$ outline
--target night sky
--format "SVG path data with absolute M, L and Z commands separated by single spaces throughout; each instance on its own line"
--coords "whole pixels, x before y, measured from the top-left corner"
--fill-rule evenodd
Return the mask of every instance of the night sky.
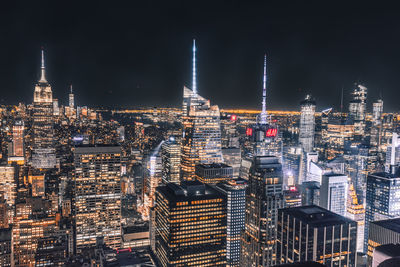
M 191 86 L 191 53 L 192 39 L 196 38 L 198 49 L 198 89 L 199 93 L 221 107 L 260 108 L 262 82 L 263 56 L 265 52 L 268 57 L 268 96 L 267 104 L 269 109 L 297 110 L 304 95 L 310 92 L 317 100 L 317 110 L 340 106 L 340 91 L 344 88 L 346 110 L 354 82 L 360 81 L 368 87 L 369 111 L 372 103 L 381 94 L 385 104 L 385 111 L 399 111 L 400 37 L 400 20 L 397 7 L 385 4 L 348 1 L 342 4 L 337 1 L 209 1 L 128 1 L 124 3 L 110 0 L 105 2 L 71 1 L 21 1 L 0 8 L 0 85 L 1 91 L 0 104 L 32 103 L 34 84 L 39 79 L 40 49 L 43 45 L 46 52 L 47 77 L 53 88 L 54 96 L 66 105 L 69 83 L 74 85 L 77 104 L 92 106 L 181 106 L 183 84 Z

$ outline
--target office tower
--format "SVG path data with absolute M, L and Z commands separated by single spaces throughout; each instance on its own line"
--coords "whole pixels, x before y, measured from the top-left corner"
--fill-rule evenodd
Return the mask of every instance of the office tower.
M 0 228 L 8 228 L 10 223 L 9 219 L 13 219 L 8 215 L 13 213 L 11 213 L 11 210 L 1 195 L 0 202 Z
M 58 102 L 58 99 L 53 98 L 53 116 L 55 116 L 55 117 L 60 115 L 60 110 Z
M 295 146 L 286 146 L 288 147 L 283 147 L 283 163 L 282 161 L 284 180 L 284 184 L 287 186 L 291 186 L 299 183 L 298 178 L 299 180 L 300 170 L 300 164 L 302 156 L 302 152 L 301 147 Z
M 143 205 L 140 210 L 142 217 L 146 220 L 150 217 L 150 208 L 154 207 L 155 195 L 156 188 L 161 184 L 162 178 L 162 161 L 157 147 L 150 157 L 145 158 L 145 163 L 146 168 L 144 171 L 144 178 L 142 195 Z
M 56 164 L 55 152 L 53 144 L 54 140 L 53 101 L 51 86 L 45 78 L 44 51 L 42 49 L 42 54 L 41 77 L 35 87 L 32 115 L 33 119 L 32 128 L 33 143 L 32 166 L 36 168 L 53 168 Z
M 227 261 L 227 266 L 239 266 L 240 261 L 241 241 L 241 234 L 244 229 L 245 225 L 245 191 L 247 186 L 247 182 L 241 178 L 237 180 L 232 180 L 217 184 L 216 189 L 222 192 L 226 196 L 227 202 L 227 237 L 226 235 L 227 243 L 226 242 L 227 249 L 226 253 Z
M 302 206 L 314 205 L 318 205 L 319 207 L 320 199 L 320 183 L 315 181 L 310 181 L 306 182 L 303 182 L 300 186 L 301 195 L 302 199 Z
M 155 237 L 154 252 L 157 257 L 160 266 L 226 266 L 226 241 L 227 221 L 226 196 L 212 186 L 195 181 L 182 181 L 180 185 L 172 183 L 158 187 L 156 191 L 155 220 Z
M 280 209 L 278 213 L 277 242 L 277 259 L 280 264 L 296 262 L 314 261 L 329 266 L 356 267 L 356 247 L 357 223 L 349 219 L 317 206 L 313 205 L 292 208 Z
M 283 192 L 284 200 L 284 207 L 288 208 L 302 206 L 302 198 L 301 193 L 296 186 L 290 186 L 288 190 L 284 190 Z
M 241 161 L 239 173 L 239 177 L 244 179 L 247 180 L 249 179 L 250 170 L 252 163 L 252 159 L 248 156 L 246 156 L 242 158 Z
M 55 214 L 48 213 L 48 210 L 50 205 L 49 202 L 39 198 L 29 198 L 22 202 L 16 204 L 14 221 L 12 230 L 13 246 L 15 266 L 36 266 L 35 256 L 37 252 L 39 239 L 52 236 L 56 230 L 57 226 L 57 222 Z
M 13 151 L 12 156 L 19 157 L 23 157 L 25 156 L 24 151 L 24 122 L 21 120 L 16 120 L 13 126 Z
M 312 95 L 307 95 L 305 99 L 300 103 L 301 107 L 301 111 L 299 127 L 299 142 L 304 152 L 310 152 L 313 150 L 314 144 L 315 122 L 315 109 L 316 105 L 315 100 L 310 96 Z
M 346 216 L 346 209 L 348 189 L 348 178 L 346 175 L 334 173 L 329 173 L 322 176 L 322 181 L 320 191 L 320 206 L 329 210 L 342 216 Z
M 43 197 L 45 194 L 45 174 L 38 174 L 34 175 L 29 175 L 28 180 L 29 178 L 29 183 L 31 184 L 32 192 L 32 196 L 35 197 Z
M 14 166 L 10 166 L 6 165 L 7 166 L 0 166 L 0 195 L 2 195 L 7 204 L 10 208 L 14 206 L 15 204 L 17 193 L 17 180 L 15 168 Z
M 349 115 L 350 117 L 353 121 L 354 127 L 354 131 L 355 135 L 361 136 L 364 135 L 365 127 L 366 106 L 367 94 L 367 88 L 361 85 L 356 85 L 356 88 L 353 90 L 352 94 L 352 98 L 354 98 L 350 101 L 349 108 Z
M 75 200 L 76 236 L 76 247 L 78 251 L 91 246 L 96 246 L 96 237 L 104 237 L 104 242 L 108 247 L 117 248 L 120 246 L 121 238 L 121 158 L 121 148 L 118 146 L 99 146 L 95 147 L 76 147 L 74 153 L 74 160 Z
M 171 182 L 180 183 L 180 172 L 181 150 L 181 146 L 172 135 L 167 141 L 163 143 L 161 148 L 162 168 L 162 179 L 166 182 Z
M 332 116 L 329 120 L 327 127 L 327 133 L 325 139 L 326 148 L 325 151 L 325 157 L 329 160 L 334 158 L 337 156 L 344 154 L 344 149 L 346 141 L 350 140 L 354 138 L 354 132 L 355 126 L 350 118 L 346 119 L 343 116 L 339 117 L 334 117 Z
M 282 184 L 283 177 L 282 168 L 278 158 L 273 156 L 256 156 L 253 159 L 248 182 L 248 186 L 246 190 L 246 207 L 245 230 L 242 236 L 240 266 L 273 266 L 276 262 L 276 231 L 277 215 L 278 209 L 283 207 L 284 203 L 283 197 Z
M 203 183 L 210 184 L 214 184 L 229 180 L 232 180 L 233 176 L 233 168 L 223 163 L 218 163 L 220 164 L 213 163 L 215 164 L 199 164 L 195 166 L 195 179 Z
M 73 91 L 72 84 L 70 86 L 69 101 L 69 107 L 72 109 L 76 108 L 75 107 L 75 103 L 74 99 L 75 99 Z
M 305 152 L 301 153 L 300 163 L 299 170 L 299 176 L 297 182 L 299 184 L 303 183 L 305 181 L 309 181 L 314 179 L 309 176 L 311 175 L 313 166 L 317 165 L 318 159 L 318 152 L 317 152 L 311 151 L 313 152 Z M 320 183 L 320 180 L 316 180 L 319 181 Z
M 376 248 L 375 249 L 373 253 L 372 260 L 372 267 L 387 267 L 400 266 L 400 244 L 388 244 L 384 245 L 381 245 Z
M 378 99 L 377 101 L 373 103 L 372 123 L 371 130 L 371 137 L 370 141 L 371 145 L 377 148 L 378 149 L 380 149 L 381 141 L 382 129 L 383 109 L 383 101 L 382 99 Z
M 357 252 L 358 252 L 362 253 L 363 251 L 364 235 L 365 215 L 365 210 L 364 205 L 360 202 L 355 190 L 353 184 L 350 184 L 349 189 L 349 195 L 347 201 L 347 210 L 346 217 L 353 220 L 353 221 L 357 222 Z
M 390 166 L 398 165 L 400 162 L 400 135 L 394 132 L 392 134 L 391 144 L 387 146 L 386 161 L 385 166 L 386 172 L 390 172 Z
M 1 229 L 0 230 L 0 266 L 7 267 L 15 266 L 13 264 L 13 260 L 12 239 L 12 232 L 11 228 L 3 228 Z
M 195 58 L 196 47 L 194 41 L 193 46 L 193 85 L 192 91 L 184 86 L 183 112 L 182 116 L 183 132 L 181 155 L 181 180 L 193 180 L 194 178 L 195 165 L 199 164 L 222 163 L 221 139 L 220 120 L 220 112 L 217 105 L 211 106 L 210 101 L 197 94 L 196 71 L 196 56 Z
M 390 219 L 400 216 L 400 178 L 398 173 L 390 173 L 382 172 L 380 173 L 375 173 L 368 175 L 367 180 L 366 205 L 365 225 L 364 244 L 364 252 L 367 252 L 367 245 L 370 223 L 374 221 Z
M 245 143 L 246 150 L 248 150 L 244 152 L 254 156 L 265 156 L 269 155 L 278 157 L 281 162 L 282 158 L 282 133 L 278 130 L 278 126 L 271 122 L 270 116 L 268 114 L 266 108 L 266 97 L 267 75 L 266 54 L 264 57 L 263 91 L 262 98 L 262 112 L 258 115 L 256 124 L 251 126 L 246 129 L 246 137 L 247 139 Z
M 369 229 L 368 241 L 367 245 L 368 245 L 367 251 L 368 259 L 368 266 L 371 266 L 373 255 L 374 257 L 374 250 L 378 247 L 382 245 L 391 244 L 400 244 L 400 218 L 395 218 L 397 219 L 382 220 L 370 222 Z
M 373 103 L 373 111 L 372 118 L 373 124 L 377 124 L 382 120 L 383 110 L 383 101 L 382 99 L 378 99 L 377 101 Z
M 221 142 L 222 148 L 239 148 L 240 144 L 239 143 L 239 134 L 236 127 L 237 125 L 237 115 L 233 114 L 231 115 L 225 116 L 221 116 Z
M 223 158 L 224 163 L 232 167 L 233 169 L 233 178 L 238 178 L 239 176 L 241 164 L 241 149 L 239 148 L 229 147 L 231 148 L 222 148 L 222 152 Z

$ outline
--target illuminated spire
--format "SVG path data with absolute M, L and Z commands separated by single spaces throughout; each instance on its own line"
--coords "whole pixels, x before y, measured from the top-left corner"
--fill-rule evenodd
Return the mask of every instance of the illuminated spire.
M 70 94 L 73 94 L 73 88 L 71 83 L 70 88 Z
M 192 61 L 193 65 L 192 70 L 192 89 L 193 93 L 197 95 L 197 88 L 196 65 L 196 48 L 195 39 L 193 39 L 193 57 Z
M 267 119 L 266 102 L 266 84 L 267 80 L 266 63 L 266 55 L 264 55 L 264 67 L 263 84 L 263 95 L 262 106 L 262 110 L 260 116 L 260 122 L 261 124 L 265 124 L 267 123 Z
M 41 77 L 39 81 L 39 82 L 43 83 L 47 83 L 47 81 L 45 77 L 45 70 L 44 55 L 44 51 L 42 47 L 41 52 Z

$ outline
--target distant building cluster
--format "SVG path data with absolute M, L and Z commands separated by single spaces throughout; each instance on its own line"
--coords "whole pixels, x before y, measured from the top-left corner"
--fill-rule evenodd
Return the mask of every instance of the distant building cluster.
M 267 56 L 264 57 L 261 113 L 244 110 L 223 110 L 201 95 L 197 86 L 196 46 L 193 42 L 192 87 L 184 86 L 182 108 L 109 109 L 81 106 L 70 85 L 68 89 L 68 103 L 64 105 L 53 97 L 53 89 L 47 79 L 44 52 L 42 51 L 40 79 L 35 85 L 32 103 L 0 107 L 0 266 L 241 266 L 245 267 L 290 266 L 381 266 L 397 260 L 400 254 L 400 155 L 399 114 L 385 113 L 382 99 L 374 100 L 370 113 L 367 104 L 367 87 L 355 83 L 347 112 L 330 108 L 319 109 L 316 100 L 309 94 L 300 102 L 299 111 L 267 111 Z

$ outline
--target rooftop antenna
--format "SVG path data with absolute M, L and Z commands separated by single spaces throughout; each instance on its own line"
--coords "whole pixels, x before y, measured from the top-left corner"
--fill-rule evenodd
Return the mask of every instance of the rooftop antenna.
M 192 90 L 195 95 L 197 95 L 197 85 L 196 68 L 196 46 L 195 39 L 193 39 L 193 46 L 192 50 L 193 54 L 192 65 L 193 63 L 192 70 Z
M 262 98 L 263 96 L 262 103 L 262 110 L 260 116 L 260 123 L 263 124 L 267 124 L 267 119 L 266 102 L 266 84 L 267 80 L 266 63 L 266 53 L 264 56 L 264 66 L 263 83 L 263 91 Z
M 39 82 L 46 83 L 47 81 L 45 77 L 45 69 L 44 54 L 44 49 L 42 46 L 41 51 L 41 77 L 39 81 Z

